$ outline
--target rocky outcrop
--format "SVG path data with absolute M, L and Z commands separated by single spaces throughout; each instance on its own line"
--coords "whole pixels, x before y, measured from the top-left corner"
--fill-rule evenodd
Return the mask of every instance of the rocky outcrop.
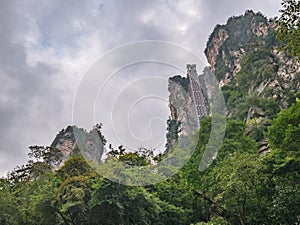
M 53 166 L 54 168 L 54 170 L 56 170 L 62 167 L 67 160 L 72 156 L 73 152 L 73 151 L 76 147 L 76 143 L 75 138 L 73 131 L 73 127 L 72 126 L 68 126 L 66 129 L 62 129 L 56 136 L 50 147 L 58 149 L 61 153 L 61 157 L 60 164 Z
M 85 130 L 78 128 L 74 127 L 74 134 L 76 138 L 76 141 L 77 147 L 80 153 L 84 156 L 86 160 L 91 161 L 94 163 L 100 164 L 101 162 L 101 158 L 104 152 L 104 145 L 106 141 L 100 131 L 97 127 L 93 128 L 90 132 L 86 132 Z
M 244 15 L 236 17 L 230 17 L 225 25 L 217 25 L 216 27 L 210 36 L 205 50 L 205 54 L 213 72 L 215 72 L 217 77 L 220 82 L 220 86 L 228 85 L 236 74 L 240 71 L 241 67 L 240 63 L 246 52 L 258 50 L 261 45 L 270 44 L 273 40 L 269 37 L 273 35 L 270 31 L 270 25 L 267 19 L 261 14 L 248 10 Z
M 51 145 L 51 147 L 59 150 L 61 154 L 61 159 L 59 164 L 53 165 L 53 169 L 56 170 L 62 167 L 67 160 L 74 155 L 79 154 L 83 155 L 87 159 L 97 163 L 101 163 L 101 159 L 104 149 L 102 138 L 98 133 L 97 129 L 94 129 L 88 133 L 84 130 L 73 126 L 68 126 L 67 128 L 60 131 L 55 138 Z
M 169 102 L 171 114 L 171 120 L 177 121 L 178 127 L 178 134 L 179 136 L 183 135 L 186 136 L 190 134 L 199 127 L 197 115 L 191 94 L 189 89 L 185 90 L 182 85 L 185 82 L 189 83 L 188 79 L 177 76 L 176 75 L 176 79 L 170 77 L 168 90 L 170 94 L 169 97 Z M 178 80 L 182 80 L 182 82 L 178 82 Z
M 264 139 L 264 133 L 269 125 L 270 119 L 274 117 L 280 109 L 289 107 L 295 100 L 295 98 L 300 96 L 300 63 L 278 50 L 277 43 L 275 36 L 276 25 L 273 21 L 269 20 L 260 13 L 255 13 L 252 11 L 247 11 L 244 15 L 228 18 L 226 25 L 217 25 L 208 40 L 205 52 L 208 61 L 225 94 L 228 108 L 228 115 L 236 119 L 244 120 L 247 124 L 247 134 L 257 141 L 259 153 L 262 154 L 269 152 L 268 142 Z
M 249 9 L 244 15 L 229 18 L 225 25 L 217 25 L 210 37 L 207 43 L 205 53 L 208 61 L 219 82 L 220 87 L 231 85 L 236 85 L 240 86 L 251 95 L 254 93 L 262 97 L 275 99 L 281 108 L 286 108 L 290 105 L 291 99 L 296 92 L 300 89 L 300 63 L 287 56 L 278 50 L 274 33 L 276 28 L 275 23 L 267 19 L 260 13 L 255 13 Z M 241 85 L 241 77 L 246 75 L 248 80 L 253 79 L 248 85 Z

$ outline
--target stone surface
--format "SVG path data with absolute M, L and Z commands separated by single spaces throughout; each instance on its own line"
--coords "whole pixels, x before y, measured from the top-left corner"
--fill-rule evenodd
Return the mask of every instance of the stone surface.
M 52 167 L 56 170 L 61 168 L 67 160 L 75 154 L 82 154 L 86 159 L 91 160 L 97 163 L 101 163 L 101 159 L 104 149 L 104 147 L 100 137 L 97 130 L 94 129 L 88 133 L 84 130 L 73 126 L 68 126 L 67 128 L 60 131 L 55 138 L 50 147 L 60 150 L 62 156 L 61 163 Z

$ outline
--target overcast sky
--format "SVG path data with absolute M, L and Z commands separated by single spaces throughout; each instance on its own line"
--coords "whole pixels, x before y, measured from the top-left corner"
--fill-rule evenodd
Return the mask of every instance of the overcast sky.
M 280 0 L 153 0 L 89 0 L 85 1 L 55 0 L 48 1 L 30 0 L 19 1 L 15 0 L 0 1 L 0 102 L 0 176 L 18 165 L 25 163 L 27 159 L 28 145 L 50 145 L 58 131 L 72 123 L 72 105 L 75 93 L 81 79 L 90 66 L 100 57 L 111 49 L 123 44 L 144 40 L 161 40 L 175 43 L 187 48 L 200 57 L 205 60 L 203 53 L 207 39 L 216 24 L 224 24 L 230 16 L 243 14 L 248 8 L 261 12 L 269 17 L 277 16 L 280 8 Z M 106 103 L 103 99 L 99 104 L 103 108 Z

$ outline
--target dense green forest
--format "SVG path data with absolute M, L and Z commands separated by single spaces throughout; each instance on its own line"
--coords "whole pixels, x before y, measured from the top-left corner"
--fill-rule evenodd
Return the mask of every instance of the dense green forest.
M 198 167 L 210 136 L 212 118 L 208 117 L 201 120 L 201 129 L 197 131 L 189 138 L 191 145 L 196 145 L 193 155 L 180 171 L 163 182 L 144 186 L 128 186 L 113 182 L 98 174 L 86 161 L 78 149 L 74 149 L 72 157 L 57 171 L 53 171 L 52 165 L 60 159 L 59 151 L 51 147 L 31 146 L 28 153 L 29 159 L 27 164 L 16 168 L 5 178 L 0 178 L 0 224 L 99 224 L 110 225 L 125 224 L 151 225 L 202 224 L 264 224 L 268 225 L 285 224 L 300 224 L 300 104 L 298 87 L 300 82 L 300 75 L 296 74 L 293 83 L 284 91 L 285 105 L 282 105 L 282 99 L 273 99 L 275 89 L 267 89 L 260 93 L 252 91 L 253 87 L 270 78 L 277 72 L 280 63 L 270 51 L 271 47 L 279 41 L 278 48 L 295 58 L 299 57 L 299 20 L 300 2 L 284 0 L 282 14 L 278 21 L 279 30 L 276 35 L 272 32 L 266 37 L 268 41 L 257 40 L 257 43 L 262 43 L 259 48 L 245 54 L 241 62 L 241 69 L 230 83 L 222 88 L 228 111 L 225 137 L 218 155 L 211 165 L 204 171 L 199 171 Z M 128 152 L 121 146 L 117 149 L 110 148 L 107 160 L 114 159 L 123 162 L 129 166 L 143 166 L 158 163 L 167 155 L 154 156 L 150 151 Z M 218 66 L 216 70 L 218 78 L 230 70 L 220 57 L 216 59 Z M 256 108 L 263 110 L 263 116 L 257 114 L 248 119 L 249 108 Z M 229 41 L 250 43 L 248 39 L 235 40 L 229 39 L 219 51 L 226 51 Z M 262 153 L 258 151 L 261 143 L 265 143 L 267 150 Z M 257 22 L 267 22 L 260 14 Z M 228 24 L 233 24 L 238 18 L 230 18 Z M 246 33 L 245 26 L 241 24 L 242 33 Z M 232 32 L 238 28 L 229 26 Z M 231 63 L 233 59 L 225 59 Z
M 283 110 L 272 120 L 268 129 L 264 134 L 269 141 L 271 152 L 260 158 L 257 149 L 257 142 L 245 134 L 247 124 L 240 121 L 228 119 L 225 138 L 221 149 L 217 158 L 209 168 L 202 172 L 198 171 L 198 165 L 209 137 L 211 118 L 206 118 L 201 121 L 202 129 L 195 133 L 193 137 L 198 143 L 194 154 L 189 162 L 176 174 L 164 182 L 143 187 L 133 187 L 111 182 L 97 174 L 86 162 L 80 154 L 76 154 L 66 162 L 64 166 L 56 172 L 52 172 L 48 166 L 47 161 L 55 154 L 55 150 L 36 146 L 31 148 L 29 156 L 31 157 L 27 165 L 16 169 L 7 179 L 1 179 L 0 206 L 0 224 L 295 224 L 299 222 L 300 208 L 300 141 L 300 101 L 298 100 L 289 109 Z M 142 154 L 125 153 L 121 148 L 110 155 L 132 165 L 145 165 L 150 162 L 146 156 Z

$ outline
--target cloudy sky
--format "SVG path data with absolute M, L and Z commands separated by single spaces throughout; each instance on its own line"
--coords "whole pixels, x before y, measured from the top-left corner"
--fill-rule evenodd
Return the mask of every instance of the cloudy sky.
M 28 145 L 49 145 L 59 130 L 72 123 L 72 107 L 74 96 L 82 78 L 90 66 L 100 57 L 117 46 L 144 40 L 160 40 L 176 43 L 190 50 L 205 61 L 203 53 L 207 39 L 216 24 L 224 24 L 229 16 L 242 14 L 248 9 L 261 12 L 269 17 L 277 16 L 280 8 L 280 0 L 153 0 L 89 0 L 85 1 L 55 0 L 48 1 L 28 0 L 21 1 L 12 0 L 8 1 L 0 1 L 0 85 L 0 176 L 5 175 L 7 171 L 18 165 L 25 163 L 27 159 Z M 105 99 L 98 104 L 105 108 Z

